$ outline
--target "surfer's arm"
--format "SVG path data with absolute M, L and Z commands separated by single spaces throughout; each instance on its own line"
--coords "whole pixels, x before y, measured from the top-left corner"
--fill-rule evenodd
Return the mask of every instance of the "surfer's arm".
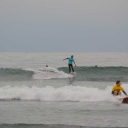
M 63 58 L 63 61 L 68 59 L 69 58 L 65 58 L 64 60 Z
M 122 92 L 127 96 L 127 93 L 123 90 Z
M 114 95 L 114 86 L 112 89 L 112 93 L 110 94 Z
M 74 62 L 75 67 L 76 65 L 75 60 Z
M 114 91 L 113 90 L 111 94 L 114 95 Z

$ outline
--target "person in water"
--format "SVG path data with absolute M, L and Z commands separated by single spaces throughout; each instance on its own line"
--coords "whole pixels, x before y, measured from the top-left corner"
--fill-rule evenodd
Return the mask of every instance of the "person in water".
M 112 92 L 113 96 L 121 95 L 121 90 L 127 97 L 127 93 L 126 93 L 121 85 L 121 82 L 119 80 L 115 83 L 117 84 L 112 88 Z
M 73 61 L 75 66 L 76 66 L 75 62 L 73 58 L 74 56 L 72 54 L 71 58 L 67 58 L 63 59 L 63 61 L 68 59 L 69 72 L 70 74 L 72 68 L 72 72 L 74 72 L 73 63 Z

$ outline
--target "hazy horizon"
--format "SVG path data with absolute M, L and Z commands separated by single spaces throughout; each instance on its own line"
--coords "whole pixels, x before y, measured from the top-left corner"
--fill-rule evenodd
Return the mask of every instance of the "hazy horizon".
M 128 11 L 128 0 L 68 0 L 36 0 L 38 1 L 32 0 L 24 0 L 20 1 L 14 0 L 8 1 L 10 0 L 1 0 L 0 3 L 0 52 L 128 52 L 128 15 L 127 17 Z

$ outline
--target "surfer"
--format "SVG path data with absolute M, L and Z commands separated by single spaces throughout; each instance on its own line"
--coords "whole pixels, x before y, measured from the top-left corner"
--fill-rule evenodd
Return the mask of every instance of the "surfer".
M 71 58 L 67 58 L 63 59 L 63 61 L 68 59 L 69 72 L 70 74 L 72 68 L 72 72 L 74 72 L 73 63 L 73 61 L 75 66 L 76 66 L 75 62 L 73 58 L 75 56 L 71 55 Z
M 119 80 L 115 83 L 117 84 L 112 88 L 112 92 L 113 96 L 121 95 L 121 89 L 122 91 L 127 97 L 127 93 L 126 93 L 121 85 L 121 82 Z

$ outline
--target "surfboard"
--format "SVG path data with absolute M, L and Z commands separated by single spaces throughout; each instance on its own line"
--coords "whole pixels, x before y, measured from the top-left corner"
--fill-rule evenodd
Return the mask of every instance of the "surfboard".
M 128 97 L 127 97 L 123 98 L 122 104 L 123 103 L 128 103 Z
M 75 76 L 76 72 L 70 72 L 70 74 L 74 74 Z
M 74 77 L 76 77 L 76 72 L 70 72 L 70 74 Z

